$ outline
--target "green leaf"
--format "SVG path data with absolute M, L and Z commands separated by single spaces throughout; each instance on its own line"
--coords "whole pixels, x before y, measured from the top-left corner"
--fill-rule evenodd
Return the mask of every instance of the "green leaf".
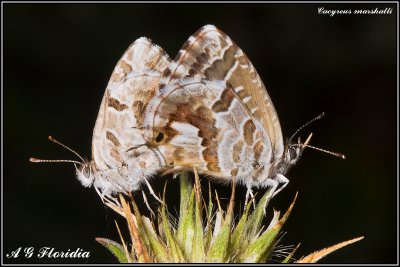
M 122 245 L 114 241 L 104 238 L 96 238 L 95 240 L 105 247 L 116 257 L 120 264 L 121 263 L 128 263 L 128 260 L 125 254 L 125 253 L 124 249 Z
M 228 247 L 230 239 L 230 231 L 231 225 L 232 224 L 227 221 L 225 221 L 221 229 L 215 238 L 212 242 L 209 250 L 207 254 L 207 256 L 208 262 L 212 262 L 217 263 L 226 262 L 226 257 L 228 249 Z
M 146 248 L 150 247 L 150 241 L 147 234 L 145 230 L 145 226 L 143 224 L 141 217 L 142 217 L 137 206 L 135 202 L 132 197 L 132 203 L 131 201 L 133 208 L 134 212 L 133 213 L 135 220 L 136 218 L 137 230 L 140 237 L 140 241 L 142 242 L 144 247 Z
M 192 183 L 191 183 L 187 173 L 183 172 L 179 174 L 180 186 L 180 204 L 179 223 L 176 235 L 178 241 L 183 245 L 186 238 L 185 231 L 187 227 L 188 220 L 190 220 L 190 215 L 189 217 L 188 210 L 193 206 L 189 204 L 190 199 L 191 194 L 192 196 L 193 187 Z
M 176 240 L 173 235 L 172 231 L 171 230 L 172 226 L 169 223 L 169 222 L 166 210 L 166 205 L 162 203 L 161 213 L 161 217 L 165 235 L 166 236 L 167 244 L 169 248 L 169 252 L 171 253 L 172 258 L 174 262 L 178 262 L 182 263 L 187 261 L 184 257 L 183 253 L 180 248 Z M 164 201 L 165 199 L 165 188 L 164 190 Z
M 300 242 L 290 253 L 282 262 L 283 263 L 289 263 L 291 259 L 292 259 L 295 253 L 300 246 Z
M 234 195 L 235 189 L 233 184 L 232 193 L 230 201 L 225 219 L 223 221 L 222 227 L 219 232 L 216 236 L 210 247 L 207 257 L 210 262 L 225 262 L 229 261 L 228 256 L 227 258 L 231 236 L 231 231 L 233 216 Z
M 164 263 L 173 261 L 169 254 L 167 252 L 165 248 L 165 246 L 157 237 L 157 235 L 153 228 L 149 219 L 149 218 L 143 216 L 142 219 L 143 226 L 150 243 L 150 246 L 155 258 L 156 258 L 157 262 Z
M 158 239 L 150 220 L 146 217 L 141 215 L 137 206 L 134 200 L 132 198 L 132 203 L 136 219 L 138 231 L 143 240 L 147 240 L 148 244 L 147 246 L 150 247 L 158 263 L 159 262 L 171 262 L 165 249 L 164 244 Z
M 195 204 L 194 225 L 194 232 L 192 248 L 192 258 L 193 262 L 204 262 L 205 257 L 204 248 L 204 241 L 202 220 L 200 204 L 197 199 L 196 197 L 195 200 Z
M 246 236 L 246 228 L 248 215 L 250 208 L 252 205 L 253 200 L 252 198 L 248 204 L 247 204 L 245 212 L 242 215 L 232 234 L 231 243 L 231 247 L 230 254 L 233 255 L 237 254 L 236 252 L 240 253 L 240 251 L 236 251 L 240 248 L 245 248 L 249 240 Z
M 271 229 L 266 231 L 254 242 L 249 245 L 243 254 L 239 257 L 239 262 L 248 263 L 265 263 L 271 251 L 275 244 L 275 239 L 278 233 L 279 233 L 279 229 Z
M 185 215 L 188 207 L 188 203 L 190 198 L 190 196 L 193 190 L 193 185 L 190 178 L 188 173 L 186 172 L 182 172 L 179 174 L 180 186 L 180 216 L 179 220 L 183 220 L 182 219 Z
M 285 213 L 281 217 L 280 212 L 274 210 L 274 215 L 267 228 L 263 223 L 266 209 L 270 199 L 270 190 L 267 191 L 256 206 L 253 212 L 250 211 L 252 206 L 252 199 L 241 216 L 238 223 L 234 225 L 234 181 L 232 183 L 232 193 L 227 210 L 223 209 L 219 201 L 217 191 L 216 196 L 218 208 L 213 217 L 213 204 L 211 194 L 211 189 L 209 189 L 209 201 L 207 205 L 202 197 L 199 179 L 195 172 L 195 187 L 186 173 L 180 175 L 181 197 L 179 222 L 177 228 L 168 215 L 167 207 L 164 202 L 158 210 L 158 216 L 149 218 L 142 216 L 132 196 L 129 204 L 121 194 L 120 197 L 121 205 L 108 205 L 127 220 L 132 243 L 130 252 L 121 236 L 122 245 L 108 239 L 100 238 L 95 239 L 105 247 L 122 263 L 140 262 L 147 263 L 175 262 L 184 263 L 190 262 L 225 263 L 264 263 L 268 261 L 274 248 L 279 241 L 279 234 L 284 224 L 292 211 L 297 195 Z M 315 262 L 335 250 L 362 239 L 362 237 L 344 242 L 316 252 L 302 258 L 298 262 Z M 297 247 L 283 261 L 283 263 L 291 262 Z
M 180 203 L 180 214 L 179 223 L 176 238 L 185 253 L 185 258 L 192 262 L 193 260 L 192 250 L 193 248 L 193 239 L 195 231 L 194 220 L 194 205 L 195 193 L 193 189 L 193 186 L 190 182 L 187 173 L 181 173 L 180 176 L 181 202 Z
M 270 190 L 271 192 L 270 188 L 264 195 L 258 204 L 257 204 L 255 209 L 250 216 L 246 224 L 247 233 L 246 233 L 249 240 L 250 241 L 254 240 L 259 232 L 261 228 L 262 221 L 265 215 L 265 211 L 268 203 L 270 199 Z
M 213 209 L 212 198 L 211 187 L 209 182 L 209 200 L 207 208 L 207 224 L 205 230 L 204 251 L 208 251 L 211 243 L 212 237 L 212 215 Z
M 142 238 L 140 233 L 141 229 L 138 228 L 135 223 L 136 217 L 132 212 L 130 206 L 126 201 L 122 194 L 119 194 L 120 200 L 122 205 L 121 210 L 125 215 L 124 216 L 127 221 L 128 227 L 131 237 L 133 249 L 132 252 L 133 253 L 132 258 L 137 258 L 137 262 L 149 262 L 153 260 L 148 254 L 147 248 L 142 241 Z M 132 197 L 132 204 L 135 208 L 136 205 Z M 140 216 L 138 212 L 136 213 Z
M 297 192 L 295 197 L 285 214 L 280 218 L 280 212 L 274 211 L 274 216 L 268 228 L 264 233 L 248 246 L 244 253 L 240 256 L 239 261 L 249 263 L 263 263 L 267 260 L 273 249 L 275 245 L 276 238 L 280 231 L 283 225 L 288 218 L 294 206 L 294 204 L 297 198 Z M 259 204 L 256 208 L 256 212 L 259 207 L 260 207 L 268 193 L 268 191 L 263 197 Z

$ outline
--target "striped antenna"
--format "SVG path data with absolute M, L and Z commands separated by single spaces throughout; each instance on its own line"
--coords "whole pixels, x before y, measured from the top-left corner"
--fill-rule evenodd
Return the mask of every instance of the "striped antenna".
M 319 151 L 335 156 L 343 159 L 346 159 L 346 156 L 344 154 L 336 152 L 334 152 L 320 148 L 316 147 L 306 144 L 294 144 L 296 145 L 304 147 L 306 147 Z
M 310 140 L 312 136 L 312 132 L 308 137 L 304 143 L 301 143 L 299 137 L 299 143 L 295 144 L 292 144 L 292 146 L 299 146 L 303 148 L 307 147 L 312 149 L 326 153 L 343 159 L 346 159 L 345 155 L 341 153 L 329 151 L 324 149 L 309 145 Z M 323 111 L 322 113 L 313 119 L 303 125 L 297 130 L 295 132 L 290 138 L 289 141 L 289 145 L 290 143 L 290 141 L 295 137 L 297 133 L 310 124 L 322 118 L 325 114 Z
M 346 159 L 345 155 L 344 154 L 330 151 L 324 149 L 309 145 L 310 139 L 311 141 L 312 134 L 312 132 L 308 137 L 304 143 L 301 143 L 299 139 L 299 143 L 291 145 L 294 146 L 300 146 L 303 150 L 306 147 L 319 151 L 344 159 Z
M 289 144 L 291 140 L 303 129 L 309 125 L 317 120 L 318 120 L 325 116 L 325 114 L 323 111 L 322 113 L 318 115 L 318 116 L 311 120 L 306 123 L 296 130 L 292 136 L 290 137 L 289 142 Z
M 50 163 L 72 163 L 76 164 L 85 165 L 82 163 L 77 161 L 71 160 L 51 160 L 39 159 L 31 157 L 29 160 L 30 162 L 37 163 L 41 163 L 45 162 Z
M 84 166 L 86 161 L 75 151 L 67 146 L 63 144 L 51 136 L 48 136 L 48 139 L 52 142 L 57 144 L 63 147 L 71 152 L 77 156 L 83 161 L 81 162 L 73 160 L 53 160 L 39 159 L 31 157 L 29 160 L 30 162 L 37 163 L 71 163 L 78 164 Z

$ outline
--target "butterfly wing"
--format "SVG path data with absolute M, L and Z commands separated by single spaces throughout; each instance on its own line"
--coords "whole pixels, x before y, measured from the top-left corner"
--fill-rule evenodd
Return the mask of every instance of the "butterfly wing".
M 150 100 L 156 93 L 162 73 L 171 61 L 166 53 L 159 47 L 155 45 L 148 39 L 143 37 L 136 40 L 126 51 L 115 67 L 103 97 L 93 133 L 92 146 L 92 156 L 98 170 L 105 170 L 118 167 L 125 163 L 126 151 L 145 142 L 142 132 L 144 110 Z
M 164 161 L 176 171 L 188 168 L 195 167 L 200 173 L 224 179 L 228 181 L 234 176 L 248 183 L 250 177 L 257 177 L 259 165 L 269 169 L 272 151 L 268 141 L 268 134 L 258 121 L 254 120 L 244 104 L 239 97 L 229 85 L 222 81 L 213 81 L 193 79 L 186 79 L 168 85 L 162 88 L 150 102 L 146 111 L 145 124 L 150 125 L 154 131 L 152 145 L 157 148 L 164 157 Z
M 253 117 L 261 123 L 263 127 L 267 130 L 274 156 L 279 158 L 283 155 L 284 147 L 281 128 L 277 114 L 273 104 L 262 81 L 248 58 L 238 46 L 224 33 L 212 25 L 206 25 L 192 35 L 182 47 L 174 61 L 169 67 L 164 70 L 163 77 L 160 84 L 169 84 L 177 80 L 184 78 L 215 80 L 221 80 L 229 84 L 240 98 Z

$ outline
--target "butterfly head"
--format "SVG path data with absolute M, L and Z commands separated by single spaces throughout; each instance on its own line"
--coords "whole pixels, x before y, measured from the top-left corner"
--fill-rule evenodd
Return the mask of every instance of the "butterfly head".
M 90 162 L 86 161 L 84 163 L 78 166 L 75 164 L 77 179 L 81 182 L 83 186 L 87 187 L 91 187 L 91 186 L 93 183 L 94 179 L 94 175 L 92 165 Z
M 30 158 L 30 161 L 36 163 L 45 163 L 43 162 L 52 163 L 73 163 L 76 169 L 76 172 L 78 180 L 82 183 L 82 185 L 86 187 L 90 187 L 93 183 L 94 179 L 94 168 L 92 162 L 89 161 L 84 159 L 76 152 L 67 146 L 61 143 L 55 139 L 51 136 L 47 137 L 50 141 L 55 143 L 65 148 L 73 153 L 78 156 L 81 161 L 71 160 L 47 160 L 34 158 Z
M 301 142 L 300 138 L 299 138 L 297 143 L 291 143 L 289 139 L 285 147 L 284 154 L 281 160 L 278 162 L 276 167 L 277 173 L 283 174 L 283 175 L 287 173 L 290 168 L 291 167 L 296 164 L 297 160 L 298 161 L 302 154 L 304 150 L 308 145 L 312 136 L 312 132 L 304 143 Z
M 285 150 L 284 162 L 290 166 L 294 165 L 299 159 L 304 149 L 304 147 L 300 145 L 300 143 L 296 144 L 288 144 L 286 151 Z
M 311 133 L 303 144 L 301 141 L 299 136 L 298 141 L 297 143 L 291 143 L 290 141 L 291 139 L 288 141 L 284 151 L 284 154 L 281 160 L 282 161 L 277 162 L 277 164 L 275 168 L 276 172 L 285 175 L 289 169 L 298 161 L 306 147 L 326 153 L 343 159 L 346 159 L 345 155 L 340 153 L 330 151 L 309 145 L 310 140 L 312 136 L 312 133 Z

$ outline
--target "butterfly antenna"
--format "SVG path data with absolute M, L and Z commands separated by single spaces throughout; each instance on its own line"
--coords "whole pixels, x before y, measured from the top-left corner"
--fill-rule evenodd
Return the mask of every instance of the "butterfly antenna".
M 80 158 L 83 161 L 81 162 L 85 162 L 85 161 L 77 152 L 65 145 L 60 142 L 52 137 L 53 136 L 48 136 L 48 138 L 50 141 L 55 143 L 61 146 L 70 151 Z
M 73 160 L 51 160 L 39 159 L 31 157 L 29 160 L 30 162 L 37 163 L 41 163 L 45 162 L 50 163 L 73 163 L 75 166 L 76 169 L 76 164 L 82 165 L 86 165 L 84 163 L 85 161 L 79 154 L 72 149 L 65 145 L 60 142 L 52 137 L 53 136 L 48 136 L 48 138 L 50 141 L 59 145 L 70 151 L 80 158 L 83 161 L 81 162 Z
M 319 151 L 344 159 L 346 159 L 345 155 L 340 153 L 328 151 L 328 150 L 323 149 L 313 146 L 309 145 L 310 139 L 311 141 L 312 134 L 312 132 L 308 137 L 304 143 L 300 143 L 300 137 L 299 139 L 299 143 L 295 144 L 292 145 L 295 146 L 299 146 L 303 148 L 307 147 Z
M 326 153 L 343 159 L 346 159 L 346 156 L 345 155 L 341 153 L 335 152 L 330 151 L 316 147 L 306 144 L 295 144 L 303 147 L 313 148 L 312 149 Z
M 39 159 L 31 157 L 29 160 L 30 162 L 37 163 L 41 163 L 45 162 L 50 163 L 72 163 L 76 164 L 85 165 L 82 163 L 77 161 L 71 160 L 49 160 Z
M 306 123 L 296 130 L 292 136 L 290 137 L 289 142 L 289 144 L 291 140 L 303 129 L 309 125 L 317 120 L 321 119 L 325 114 L 323 111 L 322 113 L 318 115 L 318 116 L 311 120 Z

